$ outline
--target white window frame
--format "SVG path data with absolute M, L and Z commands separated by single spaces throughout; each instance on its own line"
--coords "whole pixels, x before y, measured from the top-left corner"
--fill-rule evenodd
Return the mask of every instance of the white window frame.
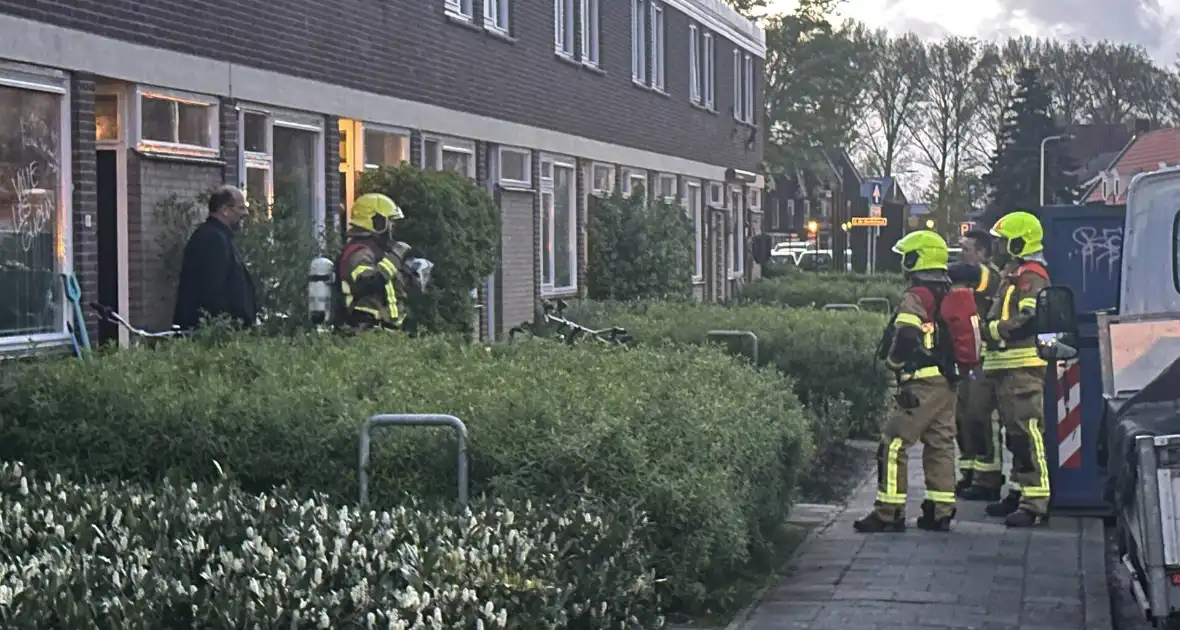
M 580 0 L 581 30 L 581 40 L 580 53 L 582 63 L 592 67 L 597 67 L 599 63 L 600 47 L 600 13 L 599 0 Z
M 449 16 L 467 21 L 474 20 L 474 0 L 444 0 L 445 11 Z
M 725 206 L 724 189 L 723 185 L 719 182 L 709 182 L 709 196 L 707 202 L 710 206 L 721 208 Z
M 220 102 L 214 97 L 147 86 L 136 86 L 134 97 L 134 136 L 137 150 L 152 153 L 160 153 L 199 158 L 215 159 L 220 157 L 220 118 L 219 114 Z M 143 139 L 143 111 L 142 104 L 144 98 L 155 98 L 207 107 L 209 112 L 207 123 L 209 129 L 211 146 L 192 145 L 184 143 Z
M 435 158 L 439 166 L 439 171 L 443 170 L 443 156 L 444 152 L 463 153 L 470 156 L 467 178 L 475 179 L 476 175 L 475 152 L 474 142 L 460 139 L 434 135 L 423 135 L 421 147 L 422 164 L 418 165 L 422 168 L 429 168 L 426 164 L 427 142 L 435 142 L 437 147 Z
M 702 92 L 703 79 L 701 59 L 701 37 L 700 28 L 695 24 L 691 24 L 689 28 L 689 63 L 690 85 L 690 101 L 699 104 L 703 101 Z
M 532 153 L 527 149 L 516 147 L 500 146 L 497 152 L 497 179 L 502 186 L 514 188 L 521 188 L 532 189 Z M 505 154 L 523 155 L 525 160 L 525 180 L 505 177 L 503 173 L 503 158 Z
M 69 79 L 63 72 L 15 63 L 0 62 L 0 85 L 35 92 L 51 93 L 59 96 L 58 165 L 59 186 L 57 191 L 56 212 L 54 217 L 58 248 L 55 254 L 57 271 L 62 274 L 73 273 L 73 209 L 72 199 L 73 183 L 72 179 L 71 108 L 72 95 L 69 88 Z M 67 344 L 71 336 L 67 329 L 67 301 L 63 291 L 55 295 L 59 304 L 53 332 L 8 336 L 0 336 L 0 354 L 49 346 L 61 346 Z
M 727 248 L 734 255 L 727 268 L 730 279 L 735 279 L 744 274 L 744 254 L 745 214 L 742 201 L 744 197 L 741 187 L 733 186 L 729 188 L 729 201 L 732 231 L 730 235 L 731 243 Z
M 734 49 L 733 54 L 733 116 L 735 120 L 742 121 L 743 108 L 741 99 L 742 95 L 742 78 L 741 53 L 741 49 Z
M 484 11 L 483 15 L 484 25 L 486 29 L 507 35 L 510 31 L 510 4 L 511 0 L 484 0 Z
M 591 164 L 590 175 L 590 182 L 591 194 L 602 197 L 608 197 L 615 191 L 616 187 L 617 168 L 612 164 L 607 164 L 595 162 Z M 606 169 L 609 173 L 609 189 L 604 189 L 597 187 L 597 180 L 596 173 L 601 169 Z
M 359 133 L 356 140 L 361 164 L 361 171 L 375 170 L 383 165 L 370 165 L 367 161 L 365 134 L 369 131 L 374 131 L 389 135 L 401 136 L 404 140 L 406 149 L 403 162 L 409 163 L 412 159 L 411 154 L 412 134 L 410 130 L 404 128 L 374 123 L 362 122 L 359 126 Z
M 762 207 L 762 189 L 754 187 L 749 187 L 747 191 L 747 208 L 753 211 L 760 211 Z
M 648 197 L 650 193 L 647 172 L 642 170 L 629 168 L 624 168 L 622 174 L 621 190 L 624 196 L 632 197 L 635 182 L 642 184 L 644 192 L 644 198 Z
M 254 192 L 247 190 L 247 169 L 267 170 L 267 179 L 265 197 L 268 203 L 273 203 L 273 136 L 274 120 L 270 112 L 264 110 L 247 107 L 242 107 L 239 111 L 237 124 L 238 128 L 239 145 L 238 168 L 239 178 L 238 187 L 250 194 Z M 265 116 L 265 151 L 261 152 L 245 150 L 245 123 L 247 114 Z
M 754 84 L 755 78 L 753 57 L 747 53 L 743 57 L 743 89 L 744 121 L 749 124 L 754 124 Z
M 246 112 L 268 116 L 267 137 L 268 153 L 266 167 L 268 171 L 268 200 L 273 202 L 274 188 L 274 127 L 280 127 L 316 134 L 316 145 L 314 152 L 315 193 L 312 202 L 312 222 L 316 234 L 320 234 L 325 229 L 326 217 L 326 153 L 324 119 L 320 115 L 274 108 L 256 103 L 241 103 L 238 121 L 239 138 L 244 137 L 244 124 Z M 239 142 L 238 160 L 239 170 L 239 186 L 244 188 L 246 180 L 246 166 L 251 163 L 258 164 L 257 168 L 262 168 L 264 157 L 261 153 L 244 151 L 243 143 Z
M 671 204 L 675 204 L 678 194 L 679 194 L 677 176 L 673 174 L 660 173 L 657 178 L 657 190 L 662 192 L 664 187 L 664 183 L 670 180 L 671 182 L 672 194 L 662 196 L 663 200 Z
M 548 223 L 550 234 L 544 234 L 544 221 L 538 221 L 538 232 L 541 238 L 542 250 L 552 244 L 555 252 L 557 235 L 555 230 L 556 220 L 555 176 L 557 167 L 568 169 L 570 173 L 570 191 L 569 195 L 570 211 L 569 229 L 567 235 L 569 248 L 570 282 L 569 286 L 558 286 L 553 284 L 556 278 L 556 256 L 550 256 L 548 268 L 542 264 L 541 291 L 543 295 L 572 293 L 577 290 L 578 259 L 577 236 L 579 227 L 578 220 L 577 188 L 576 183 L 577 169 L 576 160 L 570 157 L 553 155 L 542 155 L 542 176 L 540 184 L 542 212 L 551 212 Z M 546 195 L 550 198 L 550 202 L 547 206 L 544 201 Z M 544 254 L 540 250 L 537 255 L 544 261 Z M 549 176 L 544 176 L 547 169 Z
M 702 282 L 704 279 L 703 248 L 704 250 L 703 233 L 704 198 L 700 180 L 686 179 L 684 183 L 684 192 L 683 203 L 686 213 L 693 222 L 694 232 L 694 261 L 693 282 Z M 696 202 L 695 209 L 690 202 L 693 198 Z
M 554 17 L 555 53 L 572 60 L 575 54 L 575 16 L 574 9 L 576 0 L 554 0 Z
M 665 18 L 663 7 L 656 0 L 649 0 L 649 17 L 650 27 L 649 50 L 648 55 L 651 59 L 651 87 L 660 91 L 665 91 L 665 66 L 666 62 L 665 29 Z
M 706 32 L 703 37 L 704 41 L 704 57 L 703 74 L 704 78 L 703 97 L 703 106 L 710 110 L 716 110 L 716 93 L 715 89 L 716 65 L 716 46 L 715 39 L 712 33 Z
M 646 13 L 645 0 L 632 0 L 631 28 L 632 50 L 632 80 L 640 85 L 646 85 L 647 79 L 646 38 Z

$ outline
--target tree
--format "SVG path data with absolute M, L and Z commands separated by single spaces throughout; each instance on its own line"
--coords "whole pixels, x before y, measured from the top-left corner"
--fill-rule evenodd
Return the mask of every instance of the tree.
M 1089 98 L 1087 113 L 1092 123 L 1123 123 L 1145 101 L 1147 84 L 1144 79 L 1150 77 L 1155 66 L 1145 49 L 1138 45 L 1118 44 L 1102 41 L 1095 45 L 1090 53 L 1088 78 Z
M 1088 83 L 1090 76 L 1091 44 L 1075 42 L 1060 42 L 1048 40 L 1037 46 L 1036 65 L 1041 68 L 1046 84 L 1051 86 L 1053 95 L 1052 116 L 1060 124 L 1081 123 L 1088 100 Z
M 864 131 L 872 161 L 880 166 L 880 175 L 891 176 L 909 140 L 907 122 L 913 115 L 926 81 L 927 63 L 925 47 L 914 34 L 893 39 L 882 29 L 868 35 L 865 48 L 871 52 L 872 62 L 867 78 L 868 90 L 864 121 Z
M 764 97 L 768 123 L 765 163 L 773 173 L 815 167 L 824 163 L 823 150 L 847 146 L 855 137 L 855 122 L 863 100 L 867 54 L 863 39 L 846 29 L 834 29 L 828 19 L 835 0 L 802 0 L 793 13 L 767 18 L 766 27 L 767 50 Z
M 726 4 L 728 4 L 742 15 L 749 18 L 764 16 L 768 9 L 768 0 L 726 0 Z
M 1031 209 L 1039 206 L 1040 154 L 1042 139 L 1063 133 L 1049 115 L 1052 99 L 1051 92 L 1042 82 L 1037 70 L 1025 67 L 1017 75 L 1015 91 L 1005 114 L 999 142 L 990 165 L 990 171 L 985 178 L 989 191 L 988 220 L 994 220 L 1005 213 L 1020 209 Z M 1045 164 L 1045 198 L 1047 204 L 1071 204 L 1077 197 L 1076 183 L 1069 172 L 1075 169 L 1062 142 L 1054 142 L 1047 146 Z

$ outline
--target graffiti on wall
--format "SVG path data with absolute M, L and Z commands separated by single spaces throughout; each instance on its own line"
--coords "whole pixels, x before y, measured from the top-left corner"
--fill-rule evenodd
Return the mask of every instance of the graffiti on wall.
M 1111 228 L 1099 228 L 1091 226 L 1081 226 L 1073 231 L 1072 239 L 1078 247 L 1077 251 L 1081 258 L 1081 268 L 1082 290 L 1085 291 L 1091 275 L 1100 275 L 1103 282 L 1110 280 L 1120 268 L 1123 231 L 1122 226 Z

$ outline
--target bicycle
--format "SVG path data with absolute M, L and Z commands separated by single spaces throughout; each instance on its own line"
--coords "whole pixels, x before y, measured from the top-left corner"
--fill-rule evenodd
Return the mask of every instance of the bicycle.
M 634 342 L 633 338 L 626 329 L 616 326 L 600 329 L 592 329 L 577 323 L 565 317 L 564 312 L 568 305 L 561 298 L 554 301 L 546 300 L 542 301 L 544 325 L 555 324 L 557 328 L 554 336 L 557 341 L 567 345 L 572 345 L 580 339 L 590 339 L 607 345 L 626 346 Z M 517 334 L 527 332 L 536 336 L 536 324 L 531 322 L 523 322 L 518 326 L 511 328 L 508 333 L 510 343 L 514 342 Z
M 128 331 L 132 336 L 137 344 L 161 339 L 186 338 L 189 333 L 174 325 L 169 329 L 164 331 L 152 332 L 135 327 L 122 316 L 113 308 L 97 302 L 91 302 L 88 306 L 98 314 L 101 320 L 114 324 Z

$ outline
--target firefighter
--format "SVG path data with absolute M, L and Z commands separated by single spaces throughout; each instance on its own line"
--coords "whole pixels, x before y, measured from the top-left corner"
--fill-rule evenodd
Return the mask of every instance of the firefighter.
M 878 491 L 873 511 L 853 524 L 857 532 L 870 533 L 904 531 L 907 488 L 908 449 L 920 440 L 924 443 L 923 461 L 926 489 L 921 515 L 917 521 L 918 528 L 937 531 L 948 531 L 955 512 L 955 423 L 954 419 L 955 389 L 940 370 L 934 322 L 922 296 L 921 289 L 934 293 L 945 293 L 950 287 L 947 244 L 942 237 L 931 231 L 915 231 L 900 239 L 891 250 L 901 255 L 908 285 L 883 341 L 880 356 L 895 374 L 899 385 L 895 408 L 886 421 L 878 451 Z
M 1043 427 L 1043 388 L 1046 362 L 1037 355 L 1035 324 L 1036 295 L 1050 283 L 1043 255 L 1043 229 L 1038 219 L 1030 213 L 1017 211 L 1004 216 L 993 226 L 991 233 L 997 240 L 995 249 L 1003 264 L 1001 281 L 982 332 L 987 346 L 985 373 L 998 403 L 1000 420 L 1007 437 L 1007 448 L 1012 458 L 1009 494 L 1004 499 L 987 505 L 986 514 L 1003 518 L 1009 527 L 1030 527 L 1047 522 L 1050 486 Z
M 398 308 L 398 270 L 391 225 L 404 217 L 402 210 L 387 196 L 370 192 L 357 198 L 352 207 L 346 234 L 346 242 L 338 262 L 338 273 L 342 311 L 341 322 L 345 327 L 395 329 L 401 324 L 401 315 Z
M 971 501 L 998 501 L 1004 481 L 1002 474 L 1002 442 L 999 421 L 993 417 L 996 406 L 995 389 L 987 378 L 974 378 L 960 383 L 956 417 L 959 441 L 961 478 L 956 487 L 957 497 Z M 961 265 L 966 266 L 964 279 L 974 292 L 977 311 L 982 317 L 988 313 L 1000 281 L 1001 274 L 992 261 L 992 236 L 985 230 L 970 230 L 962 237 Z M 951 269 L 952 281 L 957 281 L 959 272 L 953 265 Z

